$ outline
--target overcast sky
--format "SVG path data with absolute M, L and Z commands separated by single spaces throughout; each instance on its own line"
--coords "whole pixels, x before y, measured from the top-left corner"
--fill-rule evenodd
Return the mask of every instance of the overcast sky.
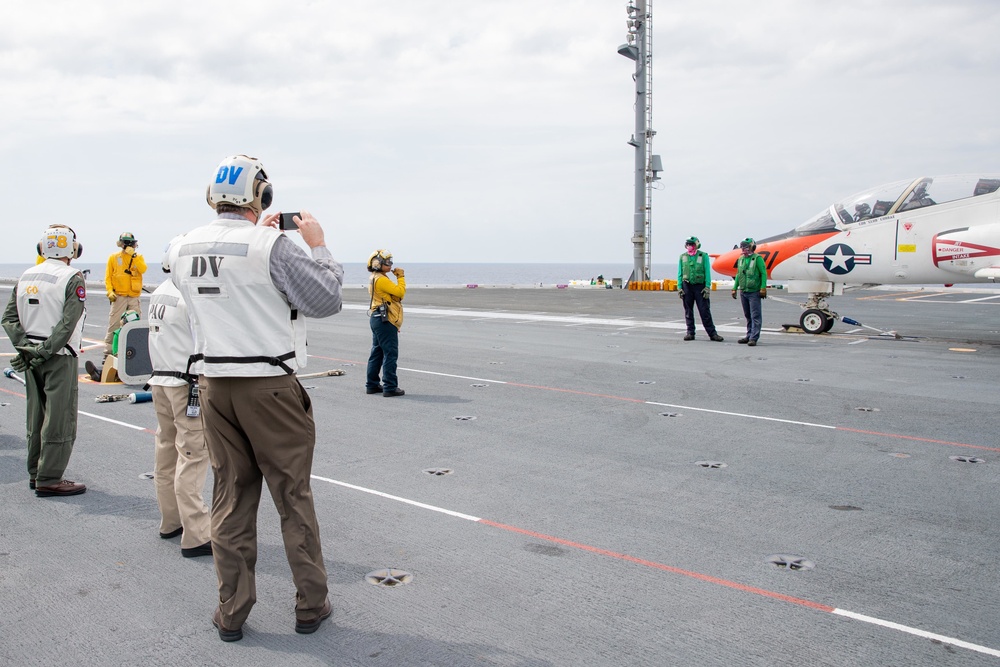
M 104 262 L 122 231 L 134 232 L 148 261 L 158 261 L 169 238 L 214 218 L 203 196 L 221 158 L 241 152 L 260 157 L 274 185 L 276 210 L 310 210 L 322 222 L 333 255 L 345 262 L 363 262 L 374 248 L 390 248 L 401 267 L 410 262 L 632 262 L 633 149 L 626 144 L 634 127 L 633 63 L 615 52 L 626 36 L 625 0 L 476 0 L 386 0 L 360 3 L 244 0 L 240 3 L 7 0 L 0 32 L 0 183 L 6 220 L 0 262 L 33 262 L 35 244 L 49 222 L 70 223 L 86 247 L 83 262 Z M 653 266 L 674 262 L 687 235 L 698 235 L 709 252 L 722 252 L 747 235 L 760 238 L 790 229 L 833 201 L 875 184 L 928 174 L 1000 171 L 1000 4 L 994 0 L 756 0 L 653 0 L 653 150 L 662 156 L 665 172 L 653 199 Z

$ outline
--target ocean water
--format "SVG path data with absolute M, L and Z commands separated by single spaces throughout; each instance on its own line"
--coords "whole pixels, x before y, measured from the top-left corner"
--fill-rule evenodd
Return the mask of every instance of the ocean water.
M 621 278 L 626 283 L 632 271 L 632 264 L 607 263 L 399 263 L 399 267 L 405 269 L 408 286 L 463 287 L 470 285 L 489 286 L 550 287 L 574 280 L 591 280 L 602 274 L 609 284 L 613 278 Z M 345 285 L 367 285 L 368 273 L 364 263 L 345 263 Z M 88 282 L 103 282 L 106 263 L 92 264 L 82 262 L 72 264 L 81 270 L 89 270 Z M 0 279 L 15 279 L 33 264 L 0 264 Z M 675 264 L 652 267 L 653 280 L 676 278 L 677 268 Z M 150 264 L 143 283 L 148 286 L 158 285 L 165 277 L 158 264 Z

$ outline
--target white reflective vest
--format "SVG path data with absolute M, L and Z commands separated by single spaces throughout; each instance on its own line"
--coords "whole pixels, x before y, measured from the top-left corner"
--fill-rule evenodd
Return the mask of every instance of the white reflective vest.
M 195 349 L 204 359 L 204 375 L 211 377 L 257 377 L 290 374 L 306 365 L 306 324 L 271 281 L 269 266 L 270 253 L 281 232 L 273 228 L 256 226 L 245 220 L 218 219 L 210 224 L 187 233 L 171 247 L 170 267 L 172 279 L 184 298 L 194 327 Z
M 190 358 L 195 354 L 195 343 L 188 317 L 187 307 L 179 291 L 170 280 L 166 280 L 152 293 L 147 311 L 149 324 L 148 343 L 153 372 L 148 384 L 162 386 L 181 386 L 187 384 L 187 376 L 196 376 L 202 371 L 200 362 L 189 365 Z
M 23 273 L 17 284 L 17 301 L 18 317 L 28 339 L 35 342 L 41 342 L 47 339 L 62 319 L 63 309 L 66 302 L 66 290 L 69 280 L 80 272 L 56 259 L 48 259 Z M 64 347 L 54 352 L 58 354 L 76 356 L 82 344 L 82 333 L 85 316 L 81 316 L 72 335 Z

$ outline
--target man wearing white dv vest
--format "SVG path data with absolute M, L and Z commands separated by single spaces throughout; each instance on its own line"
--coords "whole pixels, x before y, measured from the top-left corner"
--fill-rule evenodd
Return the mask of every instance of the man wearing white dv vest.
M 191 358 L 195 353 L 195 346 L 185 302 L 169 277 L 152 293 L 147 311 L 149 324 L 148 343 L 153 370 L 149 383 L 157 419 L 154 460 L 154 481 L 161 518 L 159 536 L 165 539 L 181 536 L 181 555 L 187 558 L 212 555 L 210 514 L 202 496 L 209 463 L 200 408 L 197 376 L 202 364 L 192 365 Z M 161 268 L 166 274 L 170 272 L 169 253 L 162 259 Z
M 312 256 L 308 255 L 278 229 L 279 212 L 261 217 L 274 195 L 260 160 L 239 154 L 221 162 L 208 188 L 208 202 L 219 218 L 184 235 L 169 251 L 172 280 L 182 294 L 194 327 L 196 352 L 204 364 L 199 384 L 206 439 L 215 477 L 212 510 L 212 543 L 219 588 L 219 603 L 212 620 L 224 642 L 242 639 L 242 627 L 255 603 L 256 515 L 264 479 L 279 512 L 285 549 L 296 590 L 295 631 L 302 634 L 313 633 L 332 612 L 318 526 L 309 482 L 316 436 L 311 400 L 294 373 L 307 364 L 305 317 L 326 317 L 340 312 L 343 269 L 326 247 L 323 229 L 314 217 L 305 211 L 293 218 Z

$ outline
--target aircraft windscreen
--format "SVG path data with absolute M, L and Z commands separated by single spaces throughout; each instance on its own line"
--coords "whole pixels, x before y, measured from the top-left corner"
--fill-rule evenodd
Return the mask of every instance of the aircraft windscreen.
M 828 208 L 822 211 L 799 226 L 794 229 L 795 235 L 806 235 L 824 231 L 835 231 L 837 227 Z
M 863 220 L 880 217 L 886 214 L 912 180 L 904 180 L 882 185 L 851 196 L 834 205 L 844 223 L 857 222 Z
M 902 212 L 959 200 L 995 191 L 1000 184 L 996 178 L 981 178 L 976 175 L 953 175 L 931 178 L 925 178 L 921 179 L 898 210 Z
M 836 231 L 859 221 L 877 218 L 887 215 L 896 202 L 912 183 L 912 179 L 889 183 L 866 190 L 846 198 L 825 209 L 794 229 L 791 235 L 800 236 L 826 231 Z M 1000 178 L 996 173 L 984 176 L 967 174 L 920 179 L 899 208 L 900 212 L 977 196 L 994 192 L 1000 189 Z M 788 234 L 773 238 L 787 238 Z

